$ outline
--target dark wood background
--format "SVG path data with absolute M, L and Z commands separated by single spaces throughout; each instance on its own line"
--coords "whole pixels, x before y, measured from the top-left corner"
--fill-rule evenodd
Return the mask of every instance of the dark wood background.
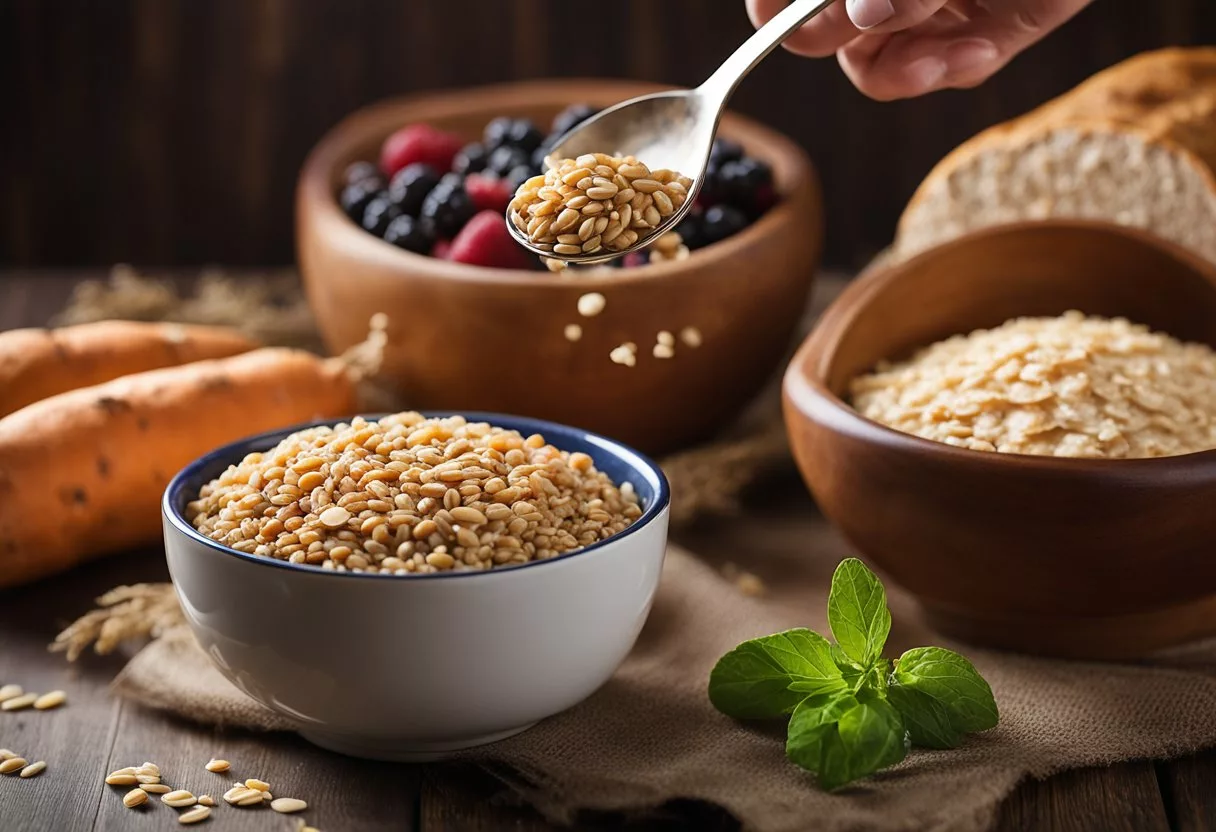
M 414 91 L 543 76 L 617 76 L 695 84 L 750 31 L 741 0 L 621 0 L 607 5 L 604 18 L 580 25 L 593 5 L 542 0 L 0 0 L 0 75 L 4 98 L 0 119 L 0 266 L 165 265 L 286 263 L 293 257 L 290 205 L 296 172 L 311 145 L 346 112 L 377 99 Z M 1097 0 L 1067 27 L 1014 62 L 999 78 L 976 91 L 942 93 L 916 102 L 877 105 L 851 89 L 832 61 L 812 61 L 781 54 L 769 60 L 741 87 L 733 105 L 794 136 L 807 147 L 822 170 L 829 207 L 829 262 L 854 266 L 889 240 L 897 214 L 921 177 L 945 152 L 978 129 L 1030 108 L 1106 66 L 1143 49 L 1216 41 L 1216 4 L 1209 0 Z

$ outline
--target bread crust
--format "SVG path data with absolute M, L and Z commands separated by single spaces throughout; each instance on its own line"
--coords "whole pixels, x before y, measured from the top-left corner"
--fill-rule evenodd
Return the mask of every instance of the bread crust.
M 896 247 L 918 209 L 936 187 L 983 153 L 1001 146 L 1008 150 L 1030 146 L 1058 129 L 1073 129 L 1080 133 L 1102 133 L 1134 136 L 1181 156 L 1203 176 L 1212 192 L 1216 195 L 1216 47 L 1183 48 L 1174 47 L 1140 54 L 1095 75 L 1068 92 L 1022 116 L 984 130 L 952 151 L 933 168 L 912 196 L 898 223 Z

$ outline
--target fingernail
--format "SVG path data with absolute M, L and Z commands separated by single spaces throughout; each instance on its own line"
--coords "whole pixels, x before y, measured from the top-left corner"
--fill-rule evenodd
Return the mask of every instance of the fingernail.
M 940 58 L 933 56 L 929 56 L 914 61 L 905 67 L 905 73 L 911 85 L 922 92 L 934 89 L 946 75 L 948 68 L 946 62 Z
M 979 68 L 988 66 L 998 59 L 999 51 L 993 42 L 982 39 L 972 39 L 952 45 L 947 51 L 946 62 L 948 66 L 949 73 L 953 76 L 965 75 Z
M 856 27 L 863 30 L 875 27 L 885 22 L 894 16 L 895 10 L 891 0 L 846 0 L 846 8 L 849 18 Z

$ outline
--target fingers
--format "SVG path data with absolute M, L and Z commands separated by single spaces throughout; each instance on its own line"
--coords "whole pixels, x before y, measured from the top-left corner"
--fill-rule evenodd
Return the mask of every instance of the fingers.
M 810 57 L 823 57 L 834 54 L 842 47 L 854 40 L 864 31 L 891 32 L 917 25 L 928 19 L 945 4 L 948 0 L 841 0 L 830 6 L 789 37 L 783 45 L 788 50 Z M 747 9 L 753 24 L 758 27 L 766 23 L 788 5 L 788 0 L 747 0 Z
M 846 74 L 859 90 L 871 98 L 884 101 L 917 96 L 941 89 L 974 87 L 991 77 L 1019 53 L 1061 25 L 1088 4 L 1091 0 L 1022 0 L 997 4 L 977 0 L 973 17 L 955 17 L 948 25 L 928 26 L 887 35 L 864 34 L 838 50 L 839 61 Z
M 910 28 L 926 21 L 946 4 L 946 0 L 844 0 L 849 19 L 858 30 L 880 33 L 889 33 Z
M 964 34 L 945 38 L 921 36 L 913 32 L 903 32 L 892 35 L 867 36 L 851 43 L 839 51 L 839 62 L 846 75 L 862 93 L 875 100 L 887 101 L 918 96 L 949 87 L 959 88 L 973 86 L 991 76 L 1009 60 L 1011 53 L 1004 53 L 990 39 Z

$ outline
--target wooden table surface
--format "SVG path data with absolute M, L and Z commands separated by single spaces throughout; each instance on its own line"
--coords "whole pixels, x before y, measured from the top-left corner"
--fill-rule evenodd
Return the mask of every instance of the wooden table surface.
M 75 832 L 79 830 L 143 830 L 176 828 L 174 812 L 158 803 L 136 812 L 123 807 L 119 791 L 101 782 L 108 771 L 148 760 L 156 762 L 173 785 L 218 797 L 234 777 L 207 774 L 201 766 L 214 756 L 234 762 L 233 776 L 267 778 L 278 795 L 304 797 L 311 806 L 302 816 L 324 832 L 422 830 L 538 832 L 557 829 L 526 808 L 509 805 L 491 777 L 466 766 L 385 764 L 356 761 L 324 752 L 289 734 L 263 735 L 199 727 L 112 697 L 106 686 L 123 665 L 123 657 L 86 655 L 73 666 L 46 648 L 61 627 L 91 607 L 93 597 L 118 584 L 168 580 L 160 550 L 130 553 L 82 567 L 65 576 L 0 594 L 0 684 L 15 682 L 32 691 L 66 690 L 70 703 L 57 711 L 0 713 L 0 745 L 48 762 L 48 769 L 34 780 L 0 777 L 0 832 Z M 1216 750 L 1166 763 L 1132 762 L 1065 773 L 1044 781 L 1026 781 L 1001 807 L 998 830 L 1216 830 Z M 86 275 L 0 273 L 0 329 L 45 324 L 66 300 L 75 281 Z M 579 821 L 579 830 L 722 830 L 738 828 L 732 818 L 712 806 L 680 804 L 643 820 L 601 816 Z M 748 521 L 760 529 L 779 515 L 787 537 L 802 523 L 817 523 L 816 511 L 799 488 L 790 488 L 787 504 L 755 508 Z M 263 811 L 224 811 L 215 812 L 205 828 L 219 830 L 295 830 L 297 820 Z M 710 523 L 679 539 L 693 550 L 713 555 L 736 545 L 738 541 Z M 754 556 L 763 558 L 763 540 Z

